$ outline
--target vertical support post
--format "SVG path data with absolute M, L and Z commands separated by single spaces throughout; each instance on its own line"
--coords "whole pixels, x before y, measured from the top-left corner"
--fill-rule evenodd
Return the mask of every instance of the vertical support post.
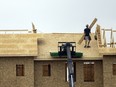
M 69 87 L 74 87 L 74 71 L 73 62 L 71 58 L 71 55 L 70 46 L 67 46 L 67 55 L 68 59 L 67 62 L 69 75 Z
M 104 43 L 104 47 L 106 47 L 107 46 L 106 41 L 105 33 L 105 29 L 103 29 L 103 35 Z
M 111 28 L 110 40 L 110 47 L 113 47 L 113 33 Z

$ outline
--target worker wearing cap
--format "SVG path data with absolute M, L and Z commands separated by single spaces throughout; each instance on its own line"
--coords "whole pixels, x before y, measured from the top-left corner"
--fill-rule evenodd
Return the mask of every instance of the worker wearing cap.
M 89 28 L 89 25 L 87 24 L 85 29 L 84 30 L 84 36 L 85 44 L 84 48 L 90 48 L 89 44 L 90 44 L 91 37 L 90 34 L 91 32 Z

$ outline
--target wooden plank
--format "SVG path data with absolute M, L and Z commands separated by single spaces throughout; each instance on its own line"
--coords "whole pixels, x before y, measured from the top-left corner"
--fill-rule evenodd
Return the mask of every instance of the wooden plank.
M 37 33 L 37 31 L 35 27 L 34 23 L 32 23 L 32 29 L 33 33 Z
M 107 31 L 112 31 L 112 29 L 101 29 Z
M 97 18 L 95 18 L 92 22 L 89 27 L 91 29 L 97 21 Z M 83 34 L 78 43 L 79 44 L 81 44 L 82 43 L 84 39 L 84 35 Z
M 92 29 L 92 28 L 95 24 L 97 22 L 97 18 L 95 18 L 90 25 L 89 28 Z
M 111 30 L 114 32 L 116 32 L 116 30 Z
M 84 38 L 84 36 L 83 34 L 78 43 L 79 45 L 83 42 Z
M 95 33 L 95 40 L 100 39 L 101 39 L 100 32 L 100 25 L 97 25 Z
M 111 28 L 110 40 L 110 47 L 113 47 L 114 43 L 113 45 L 113 33 Z
M 13 31 L 13 32 L 22 31 L 28 31 L 28 29 L 22 29 L 24 30 L 20 29 L 21 30 L 18 29 L 16 30 L 0 30 L 0 32 L 6 32 L 4 31 L 8 32 Z

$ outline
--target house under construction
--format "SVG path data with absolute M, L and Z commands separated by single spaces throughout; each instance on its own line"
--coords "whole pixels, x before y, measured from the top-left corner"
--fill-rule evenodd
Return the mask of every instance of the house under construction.
M 81 38 L 83 34 L 81 33 L 36 33 L 36 31 L 34 25 L 33 26 L 33 32 L 18 34 L 12 33 L 14 34 L 8 34 L 7 32 L 24 32 L 27 30 L 15 30 L 8 30 L 0 31 L 1 32 L 5 32 L 5 33 L 0 34 L 0 87 L 69 87 L 68 81 L 67 62 L 67 57 L 59 57 L 58 53 L 60 49 L 59 44 L 63 42 L 69 42 L 74 43 L 75 47 L 76 56 L 72 57 L 74 68 L 74 81 L 75 87 L 116 87 L 116 43 L 114 39 L 113 35 L 116 31 L 111 29 L 102 29 L 98 24 L 96 27 L 96 32 L 91 34 L 92 39 L 91 42 L 91 48 L 84 48 L 84 41 L 80 44 L 78 44 L 80 39 Z M 111 32 L 111 42 L 107 43 L 105 35 L 106 30 L 107 31 Z

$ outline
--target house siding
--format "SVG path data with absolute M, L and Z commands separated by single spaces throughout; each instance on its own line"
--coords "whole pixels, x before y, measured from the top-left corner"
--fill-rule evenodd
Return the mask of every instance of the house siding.
M 8 58 L 4 57 L 6 58 L 0 58 L 0 87 L 34 87 L 34 72 L 33 68 L 34 70 L 34 65 L 33 58 L 23 57 L 24 58 L 20 57 L 22 58 L 18 57 L 12 58 L 13 57 Z M 23 64 L 25 68 L 24 71 L 24 76 L 16 76 L 16 64 Z
M 104 83 L 104 87 L 116 87 L 116 75 L 113 75 L 113 64 L 116 64 L 116 55 L 111 55 L 113 56 L 107 55 L 105 57 L 104 55 L 103 62 L 103 78 L 104 82 L 102 83 Z
M 65 77 L 65 65 L 66 61 L 35 61 L 34 65 L 34 69 L 35 73 L 34 72 L 35 78 L 34 83 L 35 81 L 35 87 L 68 87 L 68 82 L 66 82 Z M 75 61 L 76 63 L 76 78 L 75 87 L 103 87 L 103 72 L 102 61 L 92 61 L 95 62 L 94 69 L 94 77 L 95 81 L 93 82 L 84 82 L 83 69 L 83 62 L 85 61 Z M 44 64 L 50 64 L 51 66 L 51 76 L 42 76 L 42 65 L 46 65 Z

